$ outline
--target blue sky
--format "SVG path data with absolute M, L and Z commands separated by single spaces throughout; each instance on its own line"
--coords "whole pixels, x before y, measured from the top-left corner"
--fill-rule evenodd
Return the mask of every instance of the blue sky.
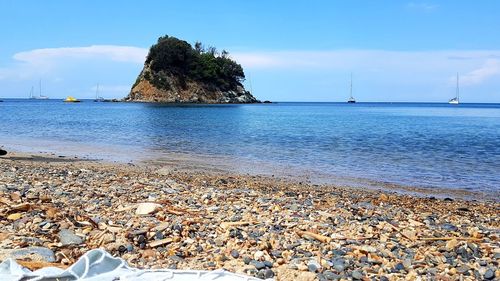
M 100 83 L 103 97 L 125 97 L 140 70 L 148 48 L 163 34 L 173 35 L 189 42 L 199 41 L 229 51 L 234 59 L 244 66 L 248 79 L 246 83 L 258 98 L 282 101 L 345 101 L 348 96 L 349 74 L 354 73 L 354 94 L 358 101 L 421 101 L 444 102 L 454 95 L 456 71 L 460 73 L 463 102 L 500 102 L 500 16 L 500 2 L 495 0 L 473 1 L 292 1 L 100 1 L 89 0 L 57 1 L 43 1 L 1 0 L 0 37 L 0 97 L 26 97 L 32 86 L 38 87 L 38 80 L 42 79 L 43 93 L 55 99 L 73 95 L 79 98 L 93 98 L 96 83 Z

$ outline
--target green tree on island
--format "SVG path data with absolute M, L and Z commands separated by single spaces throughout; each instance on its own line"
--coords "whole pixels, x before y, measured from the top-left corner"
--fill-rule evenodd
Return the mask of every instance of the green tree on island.
M 146 64 L 150 65 L 151 73 L 145 73 L 144 77 L 155 86 L 162 89 L 168 89 L 169 85 L 166 77 L 170 75 L 176 76 L 184 84 L 189 81 L 194 81 L 203 83 L 209 88 L 224 91 L 230 91 L 241 85 L 245 78 L 243 68 L 237 63 L 229 57 L 229 53 L 225 49 L 219 54 L 215 47 L 211 47 L 205 48 L 200 42 L 196 42 L 194 48 L 187 42 L 174 37 L 165 35 L 159 38 L 157 43 L 151 47 L 148 55 L 146 59 Z

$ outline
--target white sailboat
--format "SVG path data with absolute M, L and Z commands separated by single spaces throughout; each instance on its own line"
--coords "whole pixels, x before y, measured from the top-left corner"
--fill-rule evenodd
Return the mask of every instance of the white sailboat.
M 104 98 L 99 96 L 99 82 L 96 87 L 96 94 L 94 102 L 100 102 L 104 101 Z
M 36 99 L 34 95 L 34 87 L 32 86 L 30 91 L 29 98 L 30 99 Z
M 448 103 L 451 104 L 458 105 L 459 103 L 459 76 L 457 72 L 456 89 L 456 96 L 454 98 L 450 99 Z
M 41 79 L 40 78 L 39 85 L 39 95 L 37 96 L 34 95 L 33 90 L 34 92 L 33 86 L 30 93 L 30 99 L 40 99 L 42 100 L 49 99 L 48 96 L 46 96 L 42 95 Z
M 350 103 L 356 103 L 356 102 L 352 94 L 352 74 L 351 72 L 350 88 L 350 97 L 347 102 Z

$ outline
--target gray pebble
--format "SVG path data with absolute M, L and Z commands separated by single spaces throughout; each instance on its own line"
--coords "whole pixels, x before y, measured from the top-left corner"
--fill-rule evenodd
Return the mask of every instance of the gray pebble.
M 318 271 L 318 267 L 317 269 L 316 265 L 310 263 L 309 265 L 308 263 L 308 269 L 311 273 L 312 272 L 316 273 Z
M 250 263 L 258 270 L 264 269 L 266 267 L 264 263 L 262 262 L 257 261 L 253 260 Z
M 63 246 L 74 245 L 78 245 L 83 243 L 84 242 L 83 238 L 80 237 L 73 233 L 73 231 L 66 229 L 61 229 L 58 235 L 60 241 Z
M 132 250 L 134 249 L 132 244 L 128 244 L 125 246 L 127 251 L 130 252 L 134 251 Z
M 487 280 L 492 280 L 495 276 L 495 271 L 494 273 L 493 269 L 489 268 L 491 269 L 489 269 L 485 272 L 484 277 Z
M 158 240 L 164 239 L 165 237 L 162 232 L 158 231 L 155 233 L 155 239 Z
M 456 268 L 456 269 L 458 273 L 462 274 L 468 271 L 469 271 L 470 268 L 466 265 L 463 265 Z
M 239 253 L 238 251 L 233 249 L 230 253 L 232 257 L 236 259 L 239 258 Z
M 445 223 L 441 225 L 441 228 L 448 231 L 452 231 L 454 232 L 458 231 L 458 227 L 452 224 L 448 223 Z
M 329 270 L 327 270 L 323 272 L 323 276 L 328 280 L 335 280 L 339 278 L 340 276 Z
M 169 257 L 172 261 L 177 262 L 183 262 L 184 260 L 184 259 L 176 255 L 173 255 Z
M 273 278 L 275 274 L 274 274 L 273 270 L 269 269 L 265 270 L 264 278 L 265 277 L 267 279 Z
M 364 276 L 363 273 L 357 270 L 356 270 L 352 272 L 352 278 L 356 280 L 361 280 L 363 277 Z
M 345 263 L 343 259 L 337 259 L 333 260 L 333 268 L 338 272 L 343 272 L 345 269 Z
M 401 263 L 399 263 L 395 265 L 394 269 L 397 273 L 398 272 L 405 269 L 404 265 Z
M 246 256 L 243 258 L 243 262 L 247 265 L 252 261 L 250 257 Z

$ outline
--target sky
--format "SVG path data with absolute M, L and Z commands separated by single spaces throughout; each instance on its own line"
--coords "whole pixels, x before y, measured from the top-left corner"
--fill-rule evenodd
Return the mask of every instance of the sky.
M 55 99 L 71 95 L 81 99 L 94 97 L 97 83 L 99 83 L 100 95 L 106 98 L 121 98 L 127 95 L 142 67 L 149 48 L 161 35 L 171 35 L 192 43 L 196 41 L 229 51 L 233 59 L 242 64 L 247 78 L 244 84 L 260 100 L 282 101 L 343 102 L 349 97 L 349 81 L 351 73 L 353 77 L 353 93 L 357 101 L 378 102 L 445 102 L 455 95 L 456 73 L 460 75 L 461 102 L 500 102 L 500 1 L 492 0 L 472 1 L 458 0 L 440 1 L 282 0 L 266 1 L 226 0 L 142 1 L 52 0 L 42 1 L 0 0 L 0 39 L 0 98 L 16 98 L 27 97 L 32 86 L 38 94 L 40 81 L 43 94 Z

